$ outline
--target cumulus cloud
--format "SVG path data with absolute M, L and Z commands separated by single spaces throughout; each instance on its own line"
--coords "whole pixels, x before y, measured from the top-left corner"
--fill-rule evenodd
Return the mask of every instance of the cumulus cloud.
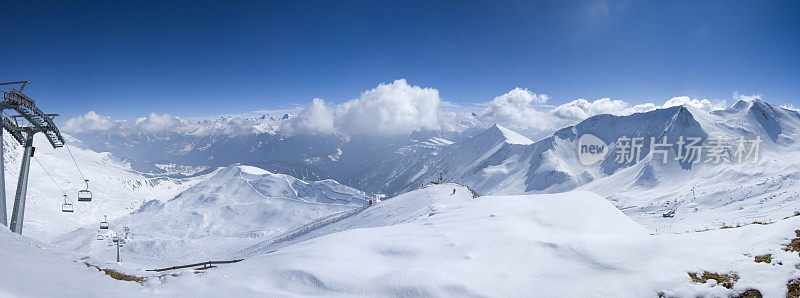
M 718 107 L 711 103 L 708 99 L 693 99 L 687 96 L 681 96 L 677 97 L 674 97 L 666 101 L 660 108 L 666 108 L 676 106 L 686 106 L 693 107 L 698 109 L 707 110 L 712 110 Z
M 332 108 L 327 105 L 322 99 L 316 98 L 300 113 L 299 117 L 293 117 L 288 120 L 283 127 L 285 133 L 289 134 L 300 133 L 309 133 L 314 134 L 321 133 L 326 134 L 335 132 L 334 121 L 334 114 Z
M 339 130 L 351 133 L 392 135 L 409 133 L 419 129 L 434 129 L 439 126 L 438 117 L 441 100 L 437 89 L 409 85 L 405 79 L 399 79 L 389 84 L 381 84 L 375 88 L 364 92 L 359 97 L 336 106 L 328 106 L 320 99 L 316 99 L 310 104 L 295 118 L 285 124 L 283 128 L 284 133 L 329 133 Z
M 519 107 L 527 107 L 530 105 L 541 105 L 545 103 L 549 100 L 549 96 L 545 94 L 536 94 L 526 89 L 520 88 L 518 87 L 506 93 L 493 99 L 490 105 L 508 106 Z
M 485 120 L 503 125 L 513 129 L 519 129 L 540 128 L 547 125 L 546 112 L 538 110 L 545 103 L 549 100 L 549 96 L 545 94 L 537 94 L 532 92 L 527 89 L 516 88 L 506 93 L 496 97 L 488 103 L 479 116 Z
M 599 114 L 625 115 L 682 105 L 705 110 L 712 110 L 725 107 L 724 102 L 693 98 L 686 96 L 673 97 L 660 104 L 650 102 L 634 105 L 620 99 L 600 98 L 595 100 L 577 99 L 557 106 L 547 105 L 551 98 L 546 94 L 538 94 L 523 88 L 515 88 L 482 104 L 465 107 L 452 102 L 443 101 L 436 89 L 410 85 L 405 79 L 399 79 L 389 83 L 383 83 L 372 89 L 362 92 L 359 97 L 337 105 L 318 98 L 313 99 L 309 104 L 295 109 L 296 113 L 286 119 L 276 119 L 264 116 L 248 121 L 234 117 L 195 122 L 168 114 L 151 113 L 145 117 L 132 120 L 116 120 L 93 111 L 66 121 L 62 129 L 71 132 L 141 132 L 156 133 L 177 132 L 197 134 L 271 132 L 289 134 L 329 134 L 339 132 L 358 134 L 389 135 L 402 135 L 418 130 L 443 128 L 462 131 L 474 127 L 482 127 L 496 123 L 530 135 L 545 133 Z M 760 99 L 761 95 L 746 95 L 734 93 L 733 98 L 737 100 L 751 100 Z
M 656 109 L 660 107 L 658 106 L 653 103 L 646 103 L 644 104 L 639 104 L 625 110 L 626 111 L 620 114 L 626 115 L 624 114 L 641 113 L 651 111 Z
M 94 111 L 87 112 L 87 114 L 72 118 L 66 121 L 63 126 L 63 131 L 74 132 L 105 131 L 114 129 L 118 127 L 118 123 L 114 121 L 111 117 L 98 114 Z
M 522 131 L 551 130 L 565 126 L 599 114 L 628 115 L 681 105 L 709 111 L 726 107 L 724 100 L 713 101 L 706 99 L 698 99 L 685 96 L 673 97 L 660 104 L 649 102 L 641 104 L 633 105 L 623 100 L 607 98 L 602 98 L 592 101 L 584 99 L 578 99 L 556 106 L 543 106 L 550 98 L 546 95 L 537 95 L 525 89 L 517 88 L 509 92 L 497 97 L 485 104 L 485 108 L 477 116 L 484 121 L 491 123 L 496 123 Z M 743 99 L 747 98 L 751 100 L 759 96 L 744 96 L 735 94 L 736 98 Z M 545 108 L 551 108 L 548 112 Z
M 160 132 L 171 131 L 178 128 L 183 124 L 180 119 L 167 113 L 161 114 L 151 112 L 148 116 L 137 119 L 134 123 L 137 128 L 143 129 L 149 132 Z
M 580 120 L 600 114 L 629 115 L 635 113 L 647 112 L 652 110 L 677 106 L 686 106 L 709 111 L 725 107 L 725 102 L 721 101 L 713 102 L 707 99 L 694 99 L 687 96 L 681 96 L 668 99 L 665 103 L 658 105 L 654 103 L 647 103 L 635 105 L 631 107 L 628 102 L 621 100 L 614 100 L 607 98 L 603 98 L 590 102 L 583 99 L 578 99 L 568 103 L 556 107 L 551 111 L 551 115 L 565 119 Z
M 399 79 L 390 84 L 381 84 L 374 89 L 363 92 L 359 98 L 347 102 L 337 107 L 337 124 L 341 127 L 352 132 L 391 134 L 407 133 L 422 128 L 433 129 L 438 126 L 437 116 L 440 102 L 439 92 L 435 89 L 409 85 L 404 79 Z
M 108 116 L 99 114 L 94 111 L 87 112 L 87 114 L 72 118 L 67 120 L 62 127 L 64 131 L 71 132 L 109 132 L 131 130 L 135 131 L 156 132 L 164 132 L 180 130 L 185 125 L 184 120 L 166 113 L 160 114 L 153 112 L 145 117 L 139 118 L 133 121 L 121 120 L 115 120 Z
M 584 99 L 578 99 L 556 107 L 550 112 L 555 116 L 566 119 L 575 119 L 575 120 L 588 118 L 588 117 L 600 114 L 618 114 L 626 111 L 628 103 L 621 100 L 613 100 L 609 98 L 603 98 L 590 102 Z

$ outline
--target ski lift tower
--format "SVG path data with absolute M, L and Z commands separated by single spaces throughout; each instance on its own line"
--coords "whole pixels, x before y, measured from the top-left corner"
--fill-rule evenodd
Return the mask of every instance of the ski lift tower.
M 3 129 L 0 129 L 0 188 L 0 218 L 5 226 L 7 213 L 6 209 L 3 150 L 2 133 L 6 130 L 20 145 L 24 146 L 24 151 L 20 173 L 17 186 L 10 227 L 13 232 L 22 234 L 23 221 L 30 164 L 30 158 L 34 155 L 33 136 L 39 132 L 43 133 L 53 148 L 63 147 L 65 142 L 57 127 L 53 122 L 53 118 L 59 114 L 46 114 L 36 107 L 34 100 L 23 94 L 22 89 L 31 81 L 20 81 L 8 83 L 0 83 L 0 85 L 11 85 L 22 84 L 19 90 L 13 89 L 2 92 L 2 99 L 0 99 L 0 113 Z M 14 111 L 10 118 L 1 113 L 5 110 Z

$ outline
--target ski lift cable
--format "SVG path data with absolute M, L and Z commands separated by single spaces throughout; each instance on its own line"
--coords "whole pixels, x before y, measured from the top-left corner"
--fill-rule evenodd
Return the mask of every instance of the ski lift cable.
M 46 169 L 38 159 L 39 158 L 33 157 L 43 170 L 51 179 L 51 180 L 59 189 L 62 193 L 63 196 L 64 194 L 65 199 L 68 198 L 65 191 L 60 187 L 54 178 Z M 79 212 L 89 223 L 93 223 L 93 221 L 89 219 L 81 209 L 77 208 L 77 204 L 76 206 L 72 201 L 67 199 L 68 200 L 70 204 L 72 204 L 74 209 L 79 211 Z
M 95 204 L 95 205 L 101 213 L 102 214 L 105 216 L 107 216 L 107 213 L 104 212 L 97 201 L 98 200 L 92 200 Z
M 68 145 L 65 143 L 64 145 L 67 149 L 71 158 L 73 161 L 80 175 L 83 179 L 84 181 L 86 180 L 77 162 Z
M 83 174 L 71 150 L 67 144 L 65 142 L 64 147 L 68 148 L 67 149 L 69 154 L 75 165 L 81 177 L 84 181 L 88 181 Z M 95 204 L 99 211 L 105 216 L 108 215 L 102 209 L 99 204 L 96 200 L 92 200 Z M 88 182 L 87 184 L 87 190 L 88 188 Z
M 57 187 L 62 193 L 62 194 L 73 207 L 75 209 L 79 211 L 79 212 L 90 224 L 94 222 L 79 208 L 70 200 L 69 201 L 66 193 L 62 187 L 58 184 L 54 178 L 46 169 L 36 156 L 32 156 L 36 161 L 45 173 L 49 176 L 51 180 Z M 0 117 L 6 117 L 6 112 L 0 109 Z M 77 163 L 73 156 L 72 158 L 77 168 Z M 84 176 L 78 167 L 78 170 L 82 177 Z M 69 155 L 72 156 L 71 150 Z M 103 210 L 99 210 L 104 214 L 106 214 L 101 211 Z M 4 140 L 0 140 L 1 143 Z M 99 206 L 98 204 L 98 209 L 100 209 Z M 69 152 L 69 148 L 67 147 L 67 148 Z
M 53 182 L 62 193 L 62 195 L 66 195 L 66 193 L 58 184 L 53 177 L 46 169 L 38 159 L 39 158 L 33 157 L 44 171 L 51 179 Z

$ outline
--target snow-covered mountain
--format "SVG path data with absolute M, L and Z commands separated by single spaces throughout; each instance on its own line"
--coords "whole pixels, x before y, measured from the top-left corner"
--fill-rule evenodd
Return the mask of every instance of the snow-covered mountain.
M 446 179 L 468 185 L 482 194 L 555 193 L 581 188 L 594 191 L 606 196 L 632 217 L 651 223 L 653 228 L 692 229 L 735 224 L 745 221 L 743 216 L 750 220 L 772 220 L 792 214 L 794 204 L 798 203 L 800 188 L 785 178 L 799 176 L 796 140 L 800 139 L 800 115 L 794 111 L 774 106 L 759 100 L 739 102 L 727 109 L 711 111 L 679 106 L 626 116 L 598 115 L 559 130 L 549 137 L 533 142 L 501 126 L 497 125 L 473 137 L 438 148 L 426 150 L 398 150 L 389 158 L 375 165 L 362 177 L 350 180 L 350 184 L 365 190 L 393 194 L 415 189 L 432 181 L 439 171 L 444 171 Z M 681 138 L 701 137 L 703 146 L 716 136 L 762 140 L 758 153 L 761 157 L 758 163 L 694 163 L 690 160 L 674 159 L 681 150 L 677 142 Z M 581 165 L 578 155 L 578 138 L 586 133 L 597 136 L 608 145 L 608 153 L 599 164 L 592 166 Z M 641 161 L 627 163 L 618 161 L 616 139 L 642 137 Z M 667 163 L 663 163 L 660 154 L 649 155 L 651 136 L 659 143 L 665 136 L 670 145 L 659 149 L 668 151 Z M 660 218 L 662 214 L 676 209 L 684 220 L 686 215 L 693 219 L 680 221 L 677 227 Z M 734 148 L 728 148 L 725 155 L 732 157 Z
M 781 181 L 798 174 L 793 169 L 800 122 L 797 112 L 771 105 L 760 100 L 738 102 L 727 109 L 711 111 L 685 106 L 677 106 L 624 116 L 598 115 L 559 130 L 545 138 L 533 141 L 498 124 L 479 132 L 475 123 L 460 127 L 438 131 L 417 131 L 408 136 L 386 137 L 342 134 L 302 135 L 287 136 L 270 129 L 253 127 L 277 127 L 280 120 L 270 117 L 210 119 L 184 126 L 184 130 L 164 133 L 117 131 L 84 135 L 86 147 L 107 149 L 124 158 L 136 169 L 138 164 L 153 170 L 152 174 L 180 173 L 204 175 L 218 166 L 242 163 L 308 180 L 331 178 L 360 190 L 393 195 L 419 188 L 435 179 L 440 170 L 447 180 L 468 185 L 482 194 L 554 193 L 580 188 L 595 191 L 606 196 L 631 215 L 645 221 L 674 209 L 683 209 L 678 214 L 715 212 L 720 208 L 732 208 L 751 211 L 731 211 L 729 216 L 714 215 L 714 221 L 691 221 L 683 229 L 712 225 L 735 224 L 734 220 L 743 214 L 756 219 L 768 220 L 792 212 L 784 205 L 793 203 L 797 190 L 785 186 L 779 192 L 773 187 L 749 187 L 747 196 L 731 190 L 744 185 L 728 185 L 726 181 L 734 181 L 762 173 L 764 182 Z M 680 150 L 675 142 L 680 138 L 699 137 L 706 141 L 713 136 L 761 138 L 761 161 L 756 165 L 720 165 L 672 160 Z M 585 166 L 578 160 L 577 139 L 584 134 L 596 135 L 608 145 L 608 153 L 598 165 Z M 615 140 L 624 137 L 643 137 L 640 162 L 622 163 L 617 161 Z M 665 138 L 672 144 L 667 164 L 649 157 L 650 137 Z M 720 195 L 741 203 L 710 202 Z M 712 189 L 709 181 L 723 181 Z M 654 227 L 661 227 L 662 221 L 655 221 Z M 240 127 L 232 130 L 221 127 Z
M 364 175 L 364 169 L 382 160 L 398 149 L 407 146 L 418 146 L 425 143 L 430 146 L 438 146 L 442 143 L 436 140 L 457 140 L 476 132 L 475 127 L 449 127 L 433 131 L 415 131 L 408 135 L 377 135 L 351 134 L 339 132 L 328 134 L 284 134 L 277 130 L 283 120 L 265 116 L 256 117 L 223 117 L 184 123 L 178 130 L 154 131 L 130 129 L 118 129 L 99 131 L 81 131 L 72 133 L 89 149 L 100 152 L 111 152 L 114 156 L 129 162 L 134 170 L 156 176 L 184 177 L 208 173 L 217 167 L 235 164 L 247 164 L 271 171 L 309 180 L 334 179 L 347 182 L 351 177 Z
M 394 156 L 368 171 L 370 176 L 361 179 L 366 186 L 370 184 L 389 193 L 396 193 L 415 188 L 426 183 L 440 171 L 444 171 L 450 180 L 460 182 L 471 186 L 483 194 L 501 193 L 556 192 L 569 190 L 592 181 L 596 176 L 612 174 L 621 167 L 625 166 L 614 161 L 614 155 L 607 155 L 604 161 L 594 171 L 580 164 L 577 155 L 577 138 L 584 133 L 594 134 L 609 143 L 622 136 L 634 137 L 647 136 L 648 140 L 644 144 L 643 156 L 648 154 L 649 136 L 659 137 L 664 135 L 677 140 L 678 135 L 705 137 L 704 133 L 686 107 L 673 107 L 627 116 L 601 115 L 592 117 L 573 126 L 563 128 L 547 138 L 534 142 L 504 127 L 496 125 L 480 134 L 432 152 L 396 152 Z M 408 161 L 415 161 L 412 166 Z
M 81 148 L 80 141 L 65 135 L 69 147 L 53 149 L 40 133 L 34 137 L 35 154 L 31 162 L 23 229 L 24 234 L 42 240 L 47 240 L 80 227 L 96 229 L 105 214 L 110 222 L 134 211 L 146 201 L 155 199 L 162 200 L 170 199 L 182 191 L 198 182 L 199 178 L 176 179 L 164 177 L 148 177 L 132 169 L 129 164 L 119 160 L 107 152 L 101 153 Z M 23 150 L 8 134 L 4 134 L 5 182 L 7 214 L 10 220 Z M 86 188 L 83 177 L 89 180 L 89 189 L 93 195 L 93 202 L 77 202 L 77 192 Z M 63 194 L 67 195 L 67 202 L 73 204 L 75 213 L 62 213 L 62 206 L 65 202 Z M 72 154 L 80 167 L 80 172 L 71 158 Z
M 224 291 L 244 295 L 476 295 L 498 295 L 496 284 L 505 283 L 503 295 L 514 296 L 537 290 L 544 294 L 644 296 L 661 292 L 668 296 L 737 295 L 755 286 L 767 295 L 781 295 L 796 271 L 797 254 L 782 250 L 796 228 L 800 189 L 795 182 L 800 175 L 800 159 L 797 155 L 800 115 L 756 100 L 711 112 L 685 107 L 675 107 L 626 116 L 599 115 L 562 129 L 536 142 L 498 124 L 473 135 L 415 134 L 367 147 L 369 142 L 342 135 L 338 149 L 365 157 L 341 155 L 314 165 L 316 169 L 353 173 L 344 181 L 355 189 L 332 180 L 309 181 L 251 166 L 235 165 L 219 168 L 159 164 L 161 170 L 187 174 L 193 178 L 152 177 L 131 168 L 132 159 L 119 160 L 114 153 L 98 153 L 85 148 L 92 147 L 68 136 L 71 150 L 95 194 L 95 203 L 75 203 L 80 212 L 61 214 L 61 187 L 72 197 L 83 185 L 68 151 L 40 146 L 33 165 L 24 233 L 73 252 L 50 253 L 51 244 L 26 244 L 26 237 L 0 233 L 0 240 L 14 244 L 0 248 L 2 258 L 25 256 L 58 264 L 53 272 L 82 275 L 83 264 L 56 260 L 91 256 L 90 261 L 149 278 L 144 289 L 125 288 L 126 294 L 167 295 Z M 759 163 L 728 164 L 692 163 L 673 160 L 663 163 L 649 154 L 649 137 L 712 137 L 718 135 L 763 139 Z M 591 167 L 579 163 L 577 145 L 580 135 L 591 133 L 616 149 L 616 137 L 644 137 L 641 161 L 619 164 L 612 153 Z M 125 266 L 110 263 L 115 254 L 105 241 L 97 241 L 97 220 L 108 213 L 114 234 L 127 225 L 134 237 L 121 249 Z M 210 259 L 247 258 L 202 276 L 185 271 L 171 277 L 142 270 Z M 740 278 L 732 289 L 691 282 L 688 272 L 736 272 Z M 7 139 L 7 189 L 14 189 L 21 149 Z M 298 159 L 306 145 L 327 140 L 284 138 L 277 147 L 293 145 Z M 357 188 L 372 192 L 399 194 L 369 206 L 371 196 Z M 568 289 L 528 284 L 530 278 L 568 285 Z M 52 293 L 34 289 L 0 290 L 25 296 Z M 775 258 L 771 264 L 753 263 L 753 256 L 769 253 Z M 455 184 L 429 185 L 439 171 Z M 9 265 L 19 273 L 32 270 L 15 261 Z M 474 199 L 466 184 L 485 196 Z M 745 227 L 716 230 L 724 225 Z M 47 247 L 46 251 L 30 251 L 36 247 Z M 674 217 L 661 216 L 672 209 Z M 673 157 L 678 147 L 669 146 Z
M 217 257 L 255 242 L 274 238 L 314 220 L 367 205 L 373 198 L 362 192 L 330 180 L 308 182 L 283 174 L 275 174 L 255 167 L 238 165 L 219 169 L 213 173 L 205 176 L 203 180 L 168 200 L 155 199 L 145 202 L 133 213 L 115 220 L 113 230 L 120 233 L 122 226 L 127 226 L 135 233 L 136 241 L 130 243 L 129 249 L 137 258 L 156 259 L 164 263 L 196 260 L 208 257 Z M 94 234 L 83 228 L 66 234 L 55 242 L 75 249 L 92 251 L 96 255 L 107 253 L 104 243 L 95 242 Z
M 480 172 L 487 169 L 488 175 L 484 176 L 488 183 L 496 183 L 491 187 L 509 188 L 502 186 L 513 182 L 519 171 L 512 170 L 495 167 L 496 171 L 487 168 L 505 163 L 515 167 L 525 162 L 519 159 L 530 147 L 532 141 L 497 124 L 487 130 L 471 138 L 445 146 L 435 147 L 402 149 L 395 152 L 391 157 L 381 161 L 365 171 L 364 176 L 349 180 L 352 185 L 368 191 L 393 194 L 421 187 L 432 181 L 439 171 L 444 171 L 448 179 L 461 182 L 475 182 L 479 177 Z M 479 186 L 475 183 L 466 183 L 466 185 Z M 497 174 L 497 179 L 493 179 L 493 174 Z

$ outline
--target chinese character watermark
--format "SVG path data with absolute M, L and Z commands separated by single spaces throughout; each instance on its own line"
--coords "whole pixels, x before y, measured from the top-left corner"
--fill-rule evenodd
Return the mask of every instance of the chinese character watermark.
M 621 136 L 613 144 L 613 161 L 617 163 L 630 164 L 636 163 L 648 157 L 666 164 L 670 159 L 678 162 L 695 164 L 703 162 L 716 164 L 729 163 L 741 164 L 746 162 L 757 163 L 760 157 L 759 151 L 762 140 L 758 135 L 752 139 L 741 137 L 737 139 L 723 136 L 714 136 L 704 140 L 700 137 L 687 137 L 681 136 L 672 144 L 666 135 L 659 138 L 649 137 L 649 145 L 645 146 L 645 137 L 633 137 Z M 604 160 L 610 149 L 602 140 L 592 134 L 584 134 L 579 138 L 578 147 L 579 158 L 582 164 L 589 166 Z M 647 148 L 647 155 L 642 156 Z M 674 156 L 670 157 L 672 151 Z

